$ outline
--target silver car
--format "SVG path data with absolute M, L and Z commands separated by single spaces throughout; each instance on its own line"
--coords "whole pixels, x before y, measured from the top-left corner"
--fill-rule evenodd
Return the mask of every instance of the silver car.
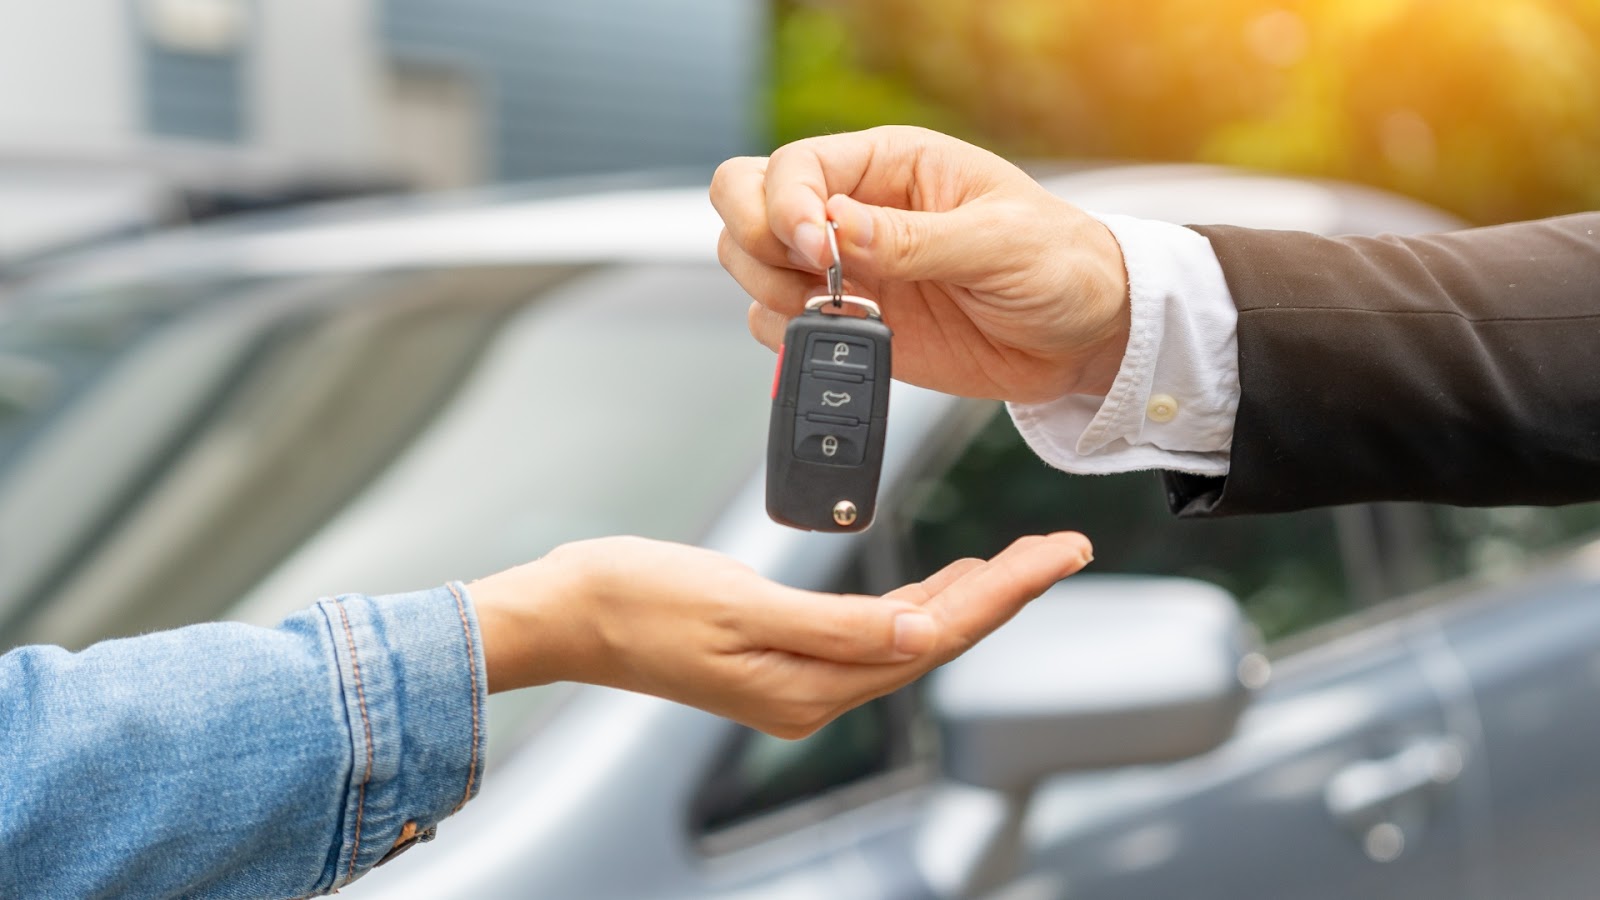
M 1048 470 L 1024 448 L 999 407 L 895 385 L 879 522 L 863 536 L 829 536 L 784 530 L 763 516 L 761 473 L 772 358 L 743 332 L 744 296 L 713 260 L 719 224 L 702 189 L 604 187 L 589 184 L 306 211 L 140 240 L 25 273 L 26 286 L 0 301 L 0 641 L 69 644 L 218 617 L 268 624 L 324 594 L 405 590 L 523 562 L 568 539 L 627 532 L 714 546 L 791 585 L 877 592 L 1030 532 L 1075 527 L 1095 539 L 1097 559 L 975 650 L 918 686 L 861 707 L 804 741 L 780 741 L 654 698 L 565 684 L 494 697 L 484 792 L 423 848 L 394 859 L 346 892 L 359 897 L 1227 898 L 1591 896 L 1600 875 L 1600 551 L 1583 543 L 1600 529 L 1596 508 L 1467 510 L 1389 504 L 1209 523 L 1173 520 L 1153 474 L 1078 479 Z M 1332 233 L 1439 230 L 1457 223 L 1430 209 L 1358 188 L 1190 166 L 1081 170 L 1046 179 L 1056 192 L 1096 211 Z

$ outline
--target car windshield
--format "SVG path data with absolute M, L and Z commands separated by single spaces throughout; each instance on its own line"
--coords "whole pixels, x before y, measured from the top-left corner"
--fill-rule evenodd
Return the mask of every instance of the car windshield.
M 565 541 L 617 532 L 694 542 L 717 517 L 760 462 L 772 358 L 745 333 L 740 289 L 712 264 L 465 268 L 395 273 L 161 283 L 14 298 L 0 333 L 0 644 L 43 642 L 79 647 L 103 638 L 221 617 L 271 624 L 322 595 L 410 590 L 479 575 L 530 560 Z M 521 728 L 542 696 L 526 691 L 497 702 L 496 733 Z

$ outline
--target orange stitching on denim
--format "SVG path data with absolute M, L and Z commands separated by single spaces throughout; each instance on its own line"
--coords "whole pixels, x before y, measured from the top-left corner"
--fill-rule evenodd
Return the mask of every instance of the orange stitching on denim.
M 472 743 L 467 785 L 463 798 L 453 811 L 459 811 L 471 798 L 476 773 L 480 725 L 477 693 L 478 689 L 476 667 L 474 659 L 474 647 L 466 614 L 464 600 L 454 584 L 447 585 L 455 600 L 466 640 L 469 669 L 471 681 Z
M 347 871 L 346 884 L 353 880 L 353 871 L 359 852 L 362 824 L 364 813 L 365 789 L 371 778 L 374 757 L 371 728 L 366 705 L 356 649 L 349 620 L 341 600 L 336 600 L 335 604 L 339 610 L 352 660 L 352 669 L 356 687 L 366 742 L 366 766 L 358 797 L 358 811 L 354 834 L 354 843 Z

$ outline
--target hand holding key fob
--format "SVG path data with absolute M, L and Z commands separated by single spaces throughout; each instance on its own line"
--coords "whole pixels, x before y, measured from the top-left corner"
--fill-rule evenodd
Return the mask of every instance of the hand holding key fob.
M 767 512 L 774 521 L 800 529 L 830 532 L 853 532 L 865 529 L 873 522 L 886 433 L 891 367 L 891 331 L 882 321 L 878 306 L 868 299 L 845 295 L 832 222 L 827 230 L 835 261 L 828 271 L 830 295 L 813 298 L 787 328 L 778 361 L 769 431 L 767 466 Z M 848 315 L 850 306 L 865 312 L 865 316 Z

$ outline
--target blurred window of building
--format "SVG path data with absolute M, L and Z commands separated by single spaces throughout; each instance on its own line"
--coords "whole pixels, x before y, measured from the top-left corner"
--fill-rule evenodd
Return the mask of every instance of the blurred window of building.
M 245 138 L 247 116 L 244 55 L 249 53 L 252 33 L 251 12 L 246 0 L 144 0 L 138 5 L 142 52 L 144 116 L 147 129 L 153 134 L 221 142 L 238 142 Z
M 384 106 L 384 145 L 389 165 L 410 184 L 419 188 L 438 189 L 461 187 L 481 181 L 485 173 L 485 126 L 481 97 L 476 78 L 466 70 L 443 65 L 400 63 L 389 68 Z
M 382 0 L 378 15 L 381 40 L 394 64 L 440 64 L 476 74 L 487 129 L 484 149 L 491 178 L 514 179 L 608 171 L 712 166 L 728 157 L 761 147 L 766 126 L 757 120 L 762 105 L 768 49 L 768 5 L 754 0 L 686 0 L 665 4 L 650 0 L 614 0 L 604 3 L 530 3 L 525 0 Z

